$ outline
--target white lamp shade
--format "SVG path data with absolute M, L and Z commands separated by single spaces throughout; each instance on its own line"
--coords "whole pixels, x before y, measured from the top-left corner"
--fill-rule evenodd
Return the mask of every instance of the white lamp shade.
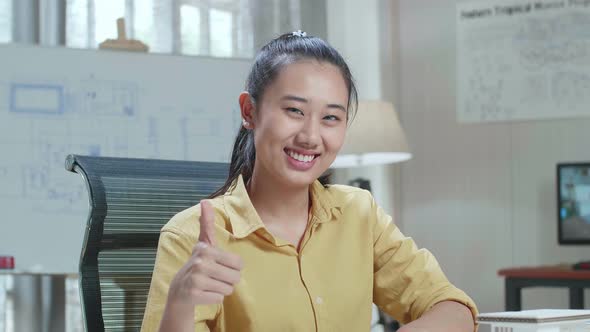
M 357 113 L 350 126 L 347 131 L 345 142 L 339 154 L 331 167 L 336 168 L 353 167 L 393 163 L 408 160 L 411 156 L 404 133 L 392 104 L 388 102 L 380 101 L 360 101 Z

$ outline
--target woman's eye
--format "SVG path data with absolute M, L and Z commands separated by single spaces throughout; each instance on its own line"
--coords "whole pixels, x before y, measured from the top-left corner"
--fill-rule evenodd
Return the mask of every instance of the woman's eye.
M 302 115 L 303 115 L 303 112 L 300 110 L 296 108 L 286 108 L 287 111 L 295 113 Z
M 332 121 L 336 121 L 340 120 L 340 118 L 334 115 L 327 115 L 329 116 L 325 116 L 324 119 Z

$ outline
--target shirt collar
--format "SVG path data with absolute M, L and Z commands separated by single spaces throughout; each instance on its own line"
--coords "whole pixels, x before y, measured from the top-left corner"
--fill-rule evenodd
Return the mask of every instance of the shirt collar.
M 237 238 L 243 238 L 259 229 L 264 227 L 263 223 L 251 202 L 244 183 L 242 175 L 240 175 L 234 182 L 230 188 L 223 197 L 225 211 L 229 218 L 232 227 L 231 232 Z M 332 193 L 317 180 L 310 186 L 310 193 L 312 204 L 311 212 L 312 218 L 312 222 L 323 223 L 338 219 L 341 213 L 341 207 L 338 201 L 334 198 Z
M 338 201 L 334 197 L 332 192 L 317 180 L 310 186 L 310 193 L 312 204 L 312 221 L 319 223 L 323 223 L 338 219 L 341 214 L 341 207 Z

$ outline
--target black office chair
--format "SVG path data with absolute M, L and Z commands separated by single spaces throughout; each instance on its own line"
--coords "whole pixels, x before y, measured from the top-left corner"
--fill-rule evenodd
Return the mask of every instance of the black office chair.
M 69 155 L 66 160 L 66 169 L 82 175 L 87 184 L 91 207 L 83 244 L 80 263 L 80 286 L 86 331 L 140 331 L 154 264 L 160 229 L 173 215 L 195 204 L 222 186 L 228 175 L 228 165 L 223 163 L 99 157 Z

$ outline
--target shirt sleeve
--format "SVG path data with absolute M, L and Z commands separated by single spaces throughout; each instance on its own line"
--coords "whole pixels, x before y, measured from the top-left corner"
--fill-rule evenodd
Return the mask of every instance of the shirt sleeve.
M 412 238 L 404 236 L 386 213 L 372 200 L 372 211 L 375 221 L 374 234 L 374 302 L 385 312 L 404 324 L 417 319 L 437 303 L 444 301 L 456 301 L 468 307 L 471 311 L 475 321 L 477 314 L 477 309 L 473 300 L 462 291 L 449 282 L 434 256 L 427 249 L 418 249 Z
M 168 229 L 161 232 L 158 245 L 155 264 L 145 311 L 142 324 L 141 332 L 147 332 L 158 331 L 165 307 L 170 284 L 175 275 L 190 257 L 192 250 L 191 240 L 186 236 L 182 236 L 178 233 Z M 220 307 L 219 305 L 209 305 L 207 306 L 196 306 L 195 311 L 195 332 L 215 331 L 216 318 Z

